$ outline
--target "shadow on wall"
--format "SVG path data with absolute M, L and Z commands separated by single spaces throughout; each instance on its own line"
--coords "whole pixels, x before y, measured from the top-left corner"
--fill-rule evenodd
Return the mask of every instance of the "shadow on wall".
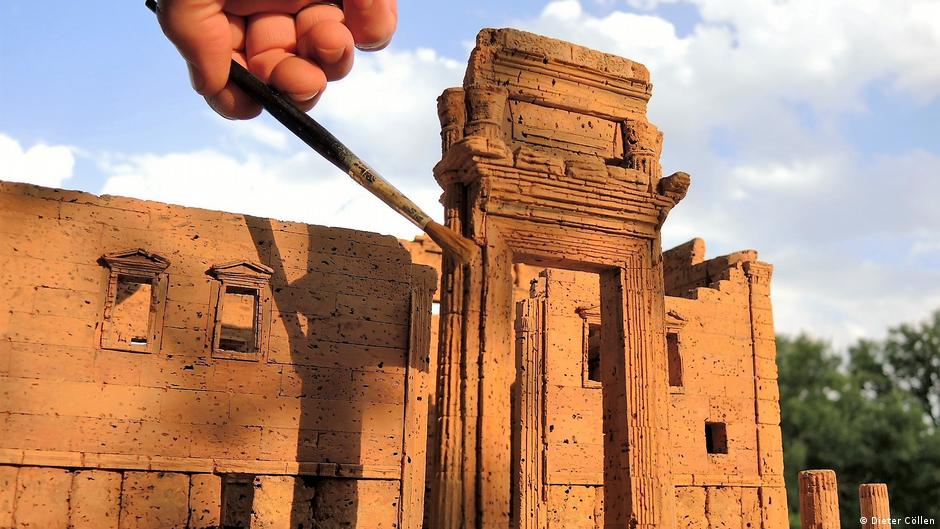
M 317 477 L 319 463 L 339 463 L 347 461 L 332 461 L 324 449 L 338 441 L 343 445 L 342 454 L 355 454 L 361 462 L 361 436 L 365 432 L 342 432 L 343 425 L 363 425 L 359 406 L 351 405 L 321 406 L 320 400 L 344 392 L 342 385 L 352 386 L 351 381 L 331 377 L 332 369 L 319 369 L 322 343 L 313 336 L 315 319 L 339 316 L 335 305 L 327 315 L 318 305 L 323 305 L 322 288 L 325 280 L 314 272 L 321 267 L 315 249 L 318 245 L 315 227 L 307 226 L 308 238 L 303 271 L 285 269 L 286 256 L 277 245 L 270 219 L 246 216 L 246 223 L 260 259 L 272 268 L 272 310 L 285 327 L 290 349 L 290 365 L 284 367 L 286 377 L 290 369 L 299 382 L 297 386 L 300 408 L 296 445 L 296 457 L 302 476 L 255 478 L 250 489 L 245 489 L 231 496 L 271 494 L 271 501 L 248 501 L 255 506 L 269 505 L 273 508 L 285 508 L 289 499 L 291 527 L 298 529 L 327 526 L 356 527 L 359 503 L 358 480 Z M 233 516 L 222 521 L 225 527 L 250 527 L 250 513 L 236 508 L 227 511 Z

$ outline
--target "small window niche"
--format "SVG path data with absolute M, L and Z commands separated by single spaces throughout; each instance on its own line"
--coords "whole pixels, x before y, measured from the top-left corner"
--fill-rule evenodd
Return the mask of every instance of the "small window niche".
M 270 328 L 270 280 L 272 269 L 264 265 L 247 261 L 237 261 L 214 266 L 208 272 L 218 280 L 214 287 L 214 294 L 213 357 L 226 359 L 248 361 L 258 361 L 264 357 Z
M 583 357 L 582 366 L 582 386 L 586 388 L 601 388 L 601 320 L 599 307 L 579 308 L 578 313 L 583 320 L 582 345 L 582 353 Z
M 665 345 L 665 350 L 668 387 L 671 393 L 684 393 L 686 381 L 684 375 L 684 351 L 682 335 L 682 330 L 688 320 L 674 310 L 669 310 L 666 315 L 665 322 L 666 326 Z
M 159 350 L 162 334 L 163 317 L 168 283 L 165 271 L 170 264 L 167 259 L 142 249 L 132 249 L 106 254 L 100 259 L 110 270 L 107 296 L 103 314 L 100 345 L 104 349 L 141 353 L 152 353 Z
M 675 331 L 669 331 L 666 335 L 667 356 L 668 378 L 670 388 L 679 388 L 683 387 L 683 372 L 680 335 Z
M 726 423 L 721 422 L 705 422 L 705 438 L 706 450 L 708 454 L 715 454 L 719 455 L 728 453 L 728 444 Z

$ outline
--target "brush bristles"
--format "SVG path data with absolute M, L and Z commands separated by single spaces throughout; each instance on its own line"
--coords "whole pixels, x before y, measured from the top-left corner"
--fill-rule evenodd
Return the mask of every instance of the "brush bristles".
M 435 242 L 451 257 L 461 264 L 465 264 L 470 262 L 479 250 L 479 247 L 471 240 L 438 223 L 431 221 L 425 226 L 424 230 L 431 239 Z

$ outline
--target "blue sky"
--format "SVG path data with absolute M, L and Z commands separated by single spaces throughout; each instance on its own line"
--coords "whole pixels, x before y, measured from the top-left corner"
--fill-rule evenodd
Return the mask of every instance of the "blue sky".
M 400 0 L 400 28 L 389 50 L 359 57 L 352 76 L 330 87 L 313 114 L 427 208 L 436 211 L 437 190 L 429 171 L 439 156 L 434 98 L 445 87 L 460 84 L 468 51 L 478 28 L 514 26 L 569 40 L 644 62 L 651 68 L 655 88 L 649 114 L 666 136 L 663 160 L 666 171 L 685 170 L 694 177 L 689 196 L 673 213 L 664 231 L 666 247 L 699 235 L 707 241 L 711 256 L 751 247 L 776 266 L 774 297 L 778 328 L 790 332 L 805 329 L 844 345 L 857 336 L 880 336 L 888 325 L 924 317 L 940 303 L 940 143 L 940 2 L 875 0 L 741 0 L 550 0 L 447 2 Z M 39 2 L 8 0 L 0 3 L 0 178 L 364 229 L 409 236 L 413 230 L 354 187 L 266 117 L 249 123 L 232 123 L 215 116 L 190 89 L 184 67 L 141 1 Z

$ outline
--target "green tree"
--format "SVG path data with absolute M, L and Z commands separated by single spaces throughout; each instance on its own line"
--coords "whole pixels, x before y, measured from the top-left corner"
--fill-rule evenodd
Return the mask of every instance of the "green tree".
M 844 528 L 859 527 L 858 484 L 883 481 L 888 484 L 893 516 L 924 515 L 940 520 L 940 435 L 936 423 L 936 400 L 939 394 L 937 374 L 940 356 L 940 315 L 935 315 L 929 322 L 918 326 L 904 325 L 891 330 L 884 341 L 863 340 L 850 347 L 847 355 L 837 354 L 826 342 L 804 335 L 794 337 L 780 336 L 777 343 L 786 477 L 792 527 L 799 527 L 798 474 L 799 470 L 828 468 L 837 471 L 840 487 L 840 511 Z
M 940 427 L 940 310 L 927 320 L 916 325 L 904 324 L 890 330 L 885 341 L 881 343 L 871 343 L 870 352 L 876 363 L 883 365 L 887 369 L 886 376 L 897 389 L 905 390 L 918 399 L 934 427 Z

